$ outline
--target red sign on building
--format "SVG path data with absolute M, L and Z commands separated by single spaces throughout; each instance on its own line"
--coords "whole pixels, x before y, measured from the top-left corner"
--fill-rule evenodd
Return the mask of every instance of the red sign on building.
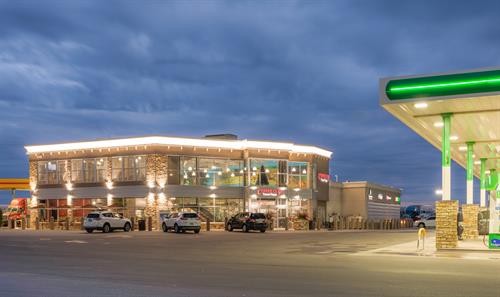
M 257 191 L 257 195 L 264 196 L 269 196 L 276 197 L 281 195 L 285 192 L 284 191 L 279 189 L 273 188 L 259 188 Z
M 328 183 L 330 178 L 329 174 L 322 173 L 318 173 L 318 178 L 321 182 Z

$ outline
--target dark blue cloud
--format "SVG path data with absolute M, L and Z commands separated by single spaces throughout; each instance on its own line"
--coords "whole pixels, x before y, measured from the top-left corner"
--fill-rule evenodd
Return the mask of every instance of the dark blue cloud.
M 0 126 L 0 176 L 27 176 L 27 162 L 22 145 L 27 144 L 149 134 L 200 136 L 208 133 L 231 132 L 246 138 L 285 140 L 319 145 L 333 150 L 332 173 L 344 180 L 371 180 L 403 188 L 405 200 L 430 201 L 435 199 L 433 191 L 440 186 L 440 153 L 378 106 L 378 78 L 385 76 L 442 71 L 498 65 L 500 61 L 496 51 L 500 44 L 496 2 L 420 1 L 416 2 L 381 1 L 172 1 L 126 2 L 122 1 L 0 1 Z M 465 194 L 462 168 L 454 168 L 455 197 L 463 198 Z

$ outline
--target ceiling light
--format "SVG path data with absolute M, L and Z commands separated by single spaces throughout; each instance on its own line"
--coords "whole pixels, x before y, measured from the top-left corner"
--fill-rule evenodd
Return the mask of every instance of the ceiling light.
M 450 135 L 450 140 L 453 141 L 454 141 L 458 140 L 458 136 L 454 135 L 452 135 L 451 137 Z
M 420 103 L 416 103 L 415 102 L 414 107 L 418 109 L 423 109 L 428 107 L 428 104 L 425 102 L 418 102 Z
M 436 189 L 438 190 L 435 190 L 435 194 L 438 195 L 442 195 L 443 193 L 444 192 L 440 189 Z
M 460 146 L 459 149 L 459 151 L 467 151 L 467 147 L 465 146 Z M 451 140 L 451 137 L 450 138 Z
M 474 161 L 475 166 L 476 165 L 480 165 L 481 163 L 481 161 Z
M 444 123 L 442 122 L 435 122 L 433 125 L 434 127 L 439 128 L 443 127 L 444 125 Z

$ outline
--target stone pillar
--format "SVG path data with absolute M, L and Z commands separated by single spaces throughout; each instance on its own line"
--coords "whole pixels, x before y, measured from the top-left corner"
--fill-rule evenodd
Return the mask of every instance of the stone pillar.
M 469 204 L 465 205 L 462 205 L 463 223 L 464 231 L 462 235 L 463 239 L 477 239 L 478 237 L 478 221 L 479 205 Z
M 36 161 L 30 160 L 29 163 L 29 180 L 31 192 L 31 199 L 29 199 L 29 206 L 30 226 L 35 226 L 38 216 L 38 211 L 37 207 L 38 205 L 37 188 L 38 162 Z
M 436 201 L 436 249 L 456 248 L 458 243 L 457 226 L 458 205 L 458 201 L 454 200 L 450 200 L 446 201 Z

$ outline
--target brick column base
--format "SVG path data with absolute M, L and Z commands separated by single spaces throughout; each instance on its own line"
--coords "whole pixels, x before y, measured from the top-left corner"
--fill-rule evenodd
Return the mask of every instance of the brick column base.
M 457 227 L 458 201 L 454 200 L 447 201 L 436 201 L 436 249 L 456 248 L 458 244 Z
M 463 239 L 477 239 L 479 234 L 478 233 L 478 221 L 479 205 L 471 204 L 462 205 L 463 223 L 464 231 L 462 235 Z

